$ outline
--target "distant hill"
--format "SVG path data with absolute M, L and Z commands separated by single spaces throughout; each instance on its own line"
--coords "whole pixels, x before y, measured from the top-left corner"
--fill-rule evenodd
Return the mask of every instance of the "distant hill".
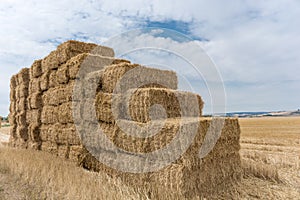
M 241 117 L 271 117 L 294 116 L 300 116 L 300 110 L 296 110 L 298 111 L 280 111 L 262 112 L 235 112 L 227 113 L 226 116 L 231 117 Z

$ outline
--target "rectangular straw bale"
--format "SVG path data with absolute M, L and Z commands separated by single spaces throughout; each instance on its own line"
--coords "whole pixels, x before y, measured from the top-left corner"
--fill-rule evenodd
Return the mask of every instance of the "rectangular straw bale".
M 17 75 L 13 75 L 10 80 L 10 89 L 12 89 L 17 88 L 15 87 L 19 84 L 18 83 Z
M 56 50 L 50 53 L 47 57 L 43 59 L 42 64 L 43 71 L 45 71 L 48 69 L 54 69 L 65 63 L 70 59 L 75 56 L 79 54 L 93 52 L 93 54 L 98 54 L 100 55 L 113 57 L 114 53 L 112 49 L 107 47 L 101 46 L 95 45 L 97 44 L 86 43 L 75 41 L 68 41 L 58 46 Z
M 191 198 L 198 193 L 206 194 L 218 185 L 232 179 L 238 180 L 241 176 L 241 170 L 240 157 L 237 149 L 232 148 L 228 154 L 222 147 L 222 141 L 218 140 L 212 151 L 205 157 L 201 159 L 198 156 L 198 154 L 203 142 L 203 138 L 211 125 L 211 120 L 201 120 L 199 131 L 188 150 L 182 155 L 180 159 L 173 164 L 157 172 L 151 173 L 150 180 L 152 185 L 163 185 L 165 189 L 170 190 L 175 189 L 187 198 Z M 237 122 L 231 119 L 225 119 L 225 123 L 222 132 L 221 137 L 227 137 L 230 133 L 226 132 L 226 127 L 230 127 Z M 235 127 L 234 134 L 239 136 L 240 132 L 238 127 Z M 235 140 L 234 143 L 238 144 L 239 140 Z M 230 148 L 229 143 L 226 148 Z M 226 157 L 225 155 L 231 155 Z M 197 162 L 194 160 L 200 160 Z
M 152 121 L 152 124 L 148 123 L 148 124 L 125 120 L 118 120 L 116 124 L 112 124 L 100 123 L 101 128 L 108 138 L 118 147 L 130 152 L 143 153 L 147 153 L 155 151 L 165 147 L 169 143 L 173 140 L 175 136 L 181 132 L 185 133 L 189 126 L 193 126 L 200 122 L 197 119 L 184 122 L 176 119 L 169 119 L 165 121 L 160 120 Z M 132 134 L 139 135 L 141 138 L 129 135 L 129 133 Z M 180 146 L 184 141 L 179 141 L 177 144 Z M 150 132 L 153 136 L 147 137 Z M 183 125 L 180 128 L 180 122 Z
M 60 124 L 56 123 L 58 124 L 42 124 L 40 127 L 40 137 L 41 141 L 45 142 L 46 141 L 53 142 L 51 143 L 56 143 L 57 141 L 58 136 L 58 132 L 60 125 Z
M 40 136 L 40 124 L 36 124 L 32 123 L 33 124 L 30 124 L 28 128 L 29 136 L 30 140 L 34 142 L 39 142 L 41 141 Z
M 95 101 L 95 106 L 97 118 L 100 121 L 108 122 L 112 122 L 116 119 L 120 118 L 120 114 L 122 111 L 120 107 L 120 96 L 107 93 L 100 92 L 98 93 L 97 93 Z M 115 100 L 115 101 L 113 104 L 113 100 Z M 114 110 L 111 109 L 113 108 Z
M 28 84 L 30 79 L 29 70 L 29 68 L 22 68 L 17 75 L 19 85 L 20 84 L 26 84 L 26 83 Z
M 28 95 L 28 87 L 29 85 L 22 84 L 16 87 L 16 97 L 19 98 L 26 98 Z
M 43 73 L 40 79 L 40 86 L 42 91 L 45 91 L 49 89 L 49 78 L 51 71 L 49 70 L 44 72 Z
M 100 56 L 101 55 L 96 55 L 85 53 L 83 53 L 69 60 L 66 64 L 69 70 L 69 73 L 70 79 L 76 79 L 80 77 L 84 77 L 84 75 L 95 71 L 101 70 L 106 66 L 113 64 L 124 62 L 131 63 L 128 61 L 122 60 L 110 57 Z M 80 76 L 79 74 L 78 74 L 81 68 L 82 68 Z
M 102 82 L 102 91 L 108 93 L 113 93 L 114 90 L 118 81 L 121 79 L 124 74 L 130 70 L 139 66 L 140 65 L 135 64 L 125 63 L 121 63 L 119 64 L 111 65 L 104 68 L 104 72 L 103 72 L 101 80 Z
M 58 107 L 52 106 L 44 106 L 42 110 L 41 118 L 41 122 L 44 124 L 54 124 L 58 122 Z
M 15 101 L 16 99 L 16 93 L 15 88 L 11 89 L 10 90 L 10 101 Z
M 82 53 L 91 53 L 97 55 L 112 57 L 114 57 L 114 52 L 111 48 L 94 44 L 75 41 L 68 41 L 58 46 L 57 50 L 58 52 L 58 59 L 60 64 L 64 63 L 69 60 L 69 59 Z
M 59 144 L 70 145 L 80 145 L 81 143 L 80 136 L 79 138 L 79 133 L 78 133 L 74 124 L 64 124 L 66 125 L 62 125 L 58 131 L 57 139 L 57 143 Z
M 25 98 L 20 98 L 17 100 L 16 111 L 18 112 L 22 112 L 27 110 L 27 99 Z
M 59 65 L 59 62 L 57 56 L 57 51 L 51 51 L 53 52 L 49 52 L 51 53 L 41 61 L 41 66 L 43 74 L 44 73 L 53 69 L 57 69 Z
M 64 84 L 68 83 L 69 79 L 69 73 L 68 66 L 65 64 L 63 65 L 58 69 L 56 74 L 57 80 L 58 83 L 60 84 Z
M 80 110 L 82 115 L 82 118 L 87 121 L 92 121 L 96 122 L 99 121 L 110 123 L 114 122 L 116 118 L 117 119 L 120 118 L 121 114 L 119 113 L 122 112 L 120 105 L 120 100 L 119 95 L 116 95 L 116 101 L 113 105 L 112 102 L 112 98 L 113 94 L 111 94 L 99 92 L 96 97 L 95 99 L 87 99 L 81 103 L 82 109 Z M 115 106 L 114 111 L 113 113 L 111 105 Z
M 57 77 L 57 70 L 52 70 L 50 71 L 49 80 L 49 86 L 50 88 L 57 87 L 59 85 Z
M 26 118 L 26 112 L 24 111 L 21 112 L 16 115 L 16 121 L 18 126 L 22 125 L 26 126 L 27 125 Z
M 58 153 L 58 148 L 57 144 L 50 142 L 42 142 L 41 146 L 41 150 L 45 152 L 52 153 L 50 154 L 57 155 Z
M 33 78 L 37 78 L 41 76 L 42 74 L 42 67 L 41 65 L 42 61 L 41 59 L 39 60 L 35 60 L 30 69 L 30 75 L 31 79 Z
M 21 125 L 17 127 L 16 132 L 17 137 L 20 138 L 24 140 L 28 140 L 28 131 L 27 126 L 23 125 Z
M 16 110 L 16 103 L 18 102 L 14 101 L 10 101 L 10 107 L 9 108 L 10 114 L 15 114 Z
M 26 120 L 28 124 L 36 124 L 41 125 L 41 110 L 43 109 L 33 109 L 28 111 L 27 110 L 26 116 Z
M 38 92 L 39 93 L 34 93 L 30 94 L 27 100 L 28 100 L 28 108 L 31 109 L 41 109 L 43 107 L 43 103 L 42 94 Z
M 51 88 L 43 94 L 43 101 L 44 105 L 58 105 L 64 103 L 70 102 L 72 101 L 74 82 L 70 82 L 66 85 L 61 85 L 55 88 Z
M 99 70 L 87 74 L 83 80 L 78 81 L 76 82 L 82 84 L 81 90 L 82 90 L 81 92 L 84 96 L 86 98 L 92 98 L 95 96 L 96 92 L 101 90 L 102 88 L 102 80 L 101 80 L 103 76 L 104 70 Z
M 10 111 L 9 118 L 9 122 L 11 126 L 16 125 L 17 121 L 16 120 L 16 112 L 14 111 L 15 112 Z M 11 104 L 12 106 L 12 103 Z
M 41 92 L 40 78 L 31 78 L 30 82 L 29 83 L 29 94 Z
M 132 88 L 143 87 L 148 87 L 167 88 L 176 90 L 178 86 L 178 82 L 176 74 L 174 71 L 156 69 L 152 68 L 145 67 L 135 64 L 124 63 L 120 63 L 115 65 L 107 66 L 103 75 L 102 82 L 103 80 L 103 91 L 105 92 L 112 93 L 114 90 L 118 81 L 123 77 L 122 82 L 119 86 L 121 87 L 121 91 L 125 92 L 127 90 Z M 125 78 L 123 76 L 126 74 Z
M 59 103 L 57 99 L 58 94 L 59 95 L 62 95 L 59 88 L 50 88 L 50 89 L 44 92 L 42 96 L 43 105 L 46 106 L 57 106 Z
M 182 157 L 195 163 L 200 161 L 197 156 L 205 136 L 210 126 L 212 126 L 210 121 L 206 120 L 201 120 L 201 118 L 185 118 L 181 119 L 156 120 L 146 124 L 125 120 L 120 120 L 115 124 L 109 124 L 101 122 L 100 125 L 101 129 L 112 142 L 117 146 L 129 152 L 147 153 L 155 151 L 165 147 L 173 140 L 176 135 L 180 133 L 187 136 L 181 140 L 176 141 L 176 150 L 180 150 L 183 144 L 187 144 L 190 136 L 188 136 L 193 130 L 195 135 L 193 142 Z M 227 127 L 229 127 L 236 123 L 233 119 L 226 119 L 224 122 L 224 128 L 222 129 L 222 133 L 214 149 L 210 154 L 212 156 L 221 156 L 231 152 L 239 152 L 239 138 L 237 137 L 240 133 L 238 126 L 228 131 Z M 141 138 L 130 136 L 129 133 L 139 135 Z M 154 136 L 147 137 L 150 132 Z M 91 141 L 96 139 L 92 137 Z M 234 138 L 233 135 L 237 135 Z
M 167 89 L 161 88 L 140 88 L 135 91 L 133 90 L 128 93 L 125 98 L 125 102 L 129 102 L 129 107 L 127 110 L 134 121 L 142 122 L 146 122 L 150 121 L 150 111 L 155 119 L 160 119 L 165 117 L 172 118 L 179 117 L 200 117 L 202 114 L 203 103 L 200 96 L 189 92 L 184 92 Z M 152 109 L 150 110 L 151 106 L 156 104 L 162 106 L 165 110 L 166 116 L 164 114 L 160 108 Z
M 17 137 L 17 125 L 16 124 L 12 124 L 10 127 L 9 133 L 10 135 L 10 139 L 16 139 Z
M 58 121 L 63 124 L 72 123 L 74 123 L 73 119 L 73 115 L 72 102 L 68 102 L 68 103 L 61 104 L 58 108 Z

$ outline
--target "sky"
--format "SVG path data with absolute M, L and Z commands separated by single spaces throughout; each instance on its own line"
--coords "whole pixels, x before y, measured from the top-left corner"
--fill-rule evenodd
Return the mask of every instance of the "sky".
M 17 0 L 0 0 L 0 65 L 1 69 L 0 78 L 0 115 L 5 116 L 9 113 L 9 83 L 10 77 L 24 67 L 30 67 L 34 60 L 42 58 L 55 49 L 58 44 L 71 39 L 100 44 L 104 44 L 125 32 L 152 27 L 174 30 L 179 34 L 171 36 L 162 32 L 153 33 L 140 31 L 134 40 L 134 44 L 138 47 L 163 43 L 164 48 L 176 50 L 185 49 L 193 56 L 207 55 L 220 75 L 226 96 L 226 112 L 243 111 L 266 111 L 295 110 L 300 108 L 300 78 L 299 74 L 300 60 L 300 2 L 296 0 L 268 0 L 264 1 L 242 0 L 212 0 L 208 1 L 196 0 L 155 0 L 147 2 L 140 0 L 116 0 L 112 1 L 104 0 L 84 0 L 80 1 L 62 0 L 29 0 L 25 1 Z M 180 83 L 180 89 L 187 89 L 183 86 L 187 83 L 193 86 L 194 91 L 202 95 L 206 104 L 205 113 L 211 113 L 211 93 L 214 88 L 205 89 L 209 76 L 195 76 L 186 62 L 164 52 L 160 53 L 153 62 L 154 52 L 141 50 L 133 53 L 128 53 L 123 57 L 161 68 L 170 68 L 177 71 L 184 81 Z M 188 50 L 191 44 L 200 46 L 203 51 L 199 54 Z M 190 38 L 186 41 L 182 38 Z

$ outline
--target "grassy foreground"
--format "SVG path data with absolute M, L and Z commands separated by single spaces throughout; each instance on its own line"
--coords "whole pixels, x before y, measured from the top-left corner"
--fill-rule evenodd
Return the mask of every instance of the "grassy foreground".
M 112 179 L 104 174 L 88 172 L 83 169 L 78 167 L 73 163 L 58 158 L 47 153 L 28 150 L 24 150 L 5 148 L 0 148 L 0 174 L 17 177 L 15 178 L 16 184 L 26 185 L 28 187 L 23 187 L 24 191 L 18 191 L 23 193 L 20 199 L 118 199 L 122 200 L 135 199 L 147 199 L 145 195 L 140 194 L 125 186 L 119 180 Z M 7 199 L 10 199 L 14 197 L 8 196 Z M 0 196 L 3 196 L 0 189 Z

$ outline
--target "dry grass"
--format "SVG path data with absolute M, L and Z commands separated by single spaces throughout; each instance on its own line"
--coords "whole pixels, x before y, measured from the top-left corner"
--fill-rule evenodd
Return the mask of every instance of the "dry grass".
M 29 192 L 25 192 L 25 199 L 109 199 L 122 199 L 126 200 L 131 199 L 147 199 L 146 195 L 137 192 L 125 186 L 118 180 L 112 179 L 104 174 L 88 172 L 72 163 L 43 152 L 39 152 L 28 150 L 24 150 L 5 148 L 0 148 L 0 174 L 5 174 L 9 173 L 12 176 L 18 177 L 26 184 L 30 186 L 34 186 L 34 189 Z

